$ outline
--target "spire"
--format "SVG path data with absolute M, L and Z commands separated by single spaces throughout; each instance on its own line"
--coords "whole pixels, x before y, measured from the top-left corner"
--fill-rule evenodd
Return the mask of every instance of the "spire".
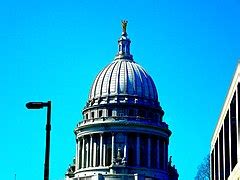
M 124 20 L 121 21 L 122 29 L 122 33 L 120 39 L 118 41 L 118 52 L 115 58 L 115 60 L 118 59 L 124 59 L 133 60 L 133 58 L 131 54 L 130 53 L 130 45 L 131 41 L 130 40 L 127 36 L 127 25 L 128 21 Z

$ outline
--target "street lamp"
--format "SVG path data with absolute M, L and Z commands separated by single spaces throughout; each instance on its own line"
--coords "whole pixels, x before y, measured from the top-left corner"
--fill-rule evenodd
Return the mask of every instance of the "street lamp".
M 49 102 L 28 102 L 26 105 L 27 108 L 30 109 L 41 109 L 45 107 L 47 107 L 47 115 L 46 132 L 46 144 L 45 155 L 44 172 L 44 180 L 49 180 L 49 163 L 50 147 L 50 137 L 51 125 L 50 121 L 51 117 L 51 101 L 47 101 Z

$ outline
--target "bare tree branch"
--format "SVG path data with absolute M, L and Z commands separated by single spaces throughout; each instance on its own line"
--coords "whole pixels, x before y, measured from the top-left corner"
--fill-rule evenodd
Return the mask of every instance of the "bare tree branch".
M 196 176 L 195 175 L 195 180 L 210 180 L 210 157 L 208 154 L 204 159 L 202 163 L 198 166 L 198 170 Z

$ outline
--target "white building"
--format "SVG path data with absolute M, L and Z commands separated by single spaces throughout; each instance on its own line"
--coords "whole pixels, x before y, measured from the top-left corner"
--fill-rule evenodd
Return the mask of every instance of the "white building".
M 126 30 L 127 22 L 123 20 L 122 25 L 122 34 L 118 42 L 118 52 L 114 60 L 99 73 L 94 82 L 90 91 L 88 100 L 83 110 L 83 119 L 77 126 L 75 130 L 76 140 L 76 157 L 72 166 L 70 166 L 66 174 L 66 180 L 99 179 L 106 179 L 165 180 L 178 180 L 178 175 L 177 171 L 168 160 L 168 150 L 169 138 L 171 134 L 167 124 L 162 120 L 164 113 L 159 103 L 157 91 L 153 80 L 143 68 L 133 60 L 133 57 L 130 52 L 130 40 L 127 36 Z
M 239 144 L 240 138 L 240 111 L 239 107 L 240 97 L 240 64 L 239 62 L 235 73 L 230 87 L 221 113 L 211 142 L 211 153 L 210 157 L 211 167 L 210 172 L 212 180 L 240 180 L 240 148 Z

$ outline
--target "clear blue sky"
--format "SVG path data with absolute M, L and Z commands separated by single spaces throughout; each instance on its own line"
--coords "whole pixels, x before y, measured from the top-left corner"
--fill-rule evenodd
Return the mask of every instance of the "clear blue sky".
M 121 33 L 120 19 L 125 19 L 129 20 L 128 33 L 132 41 L 131 48 L 135 61 L 142 65 L 153 78 L 158 90 L 160 103 L 165 112 L 164 120 L 168 123 L 173 133 L 170 140 L 170 154 L 180 174 L 180 180 L 192 180 L 196 173 L 197 167 L 208 153 L 210 146 L 210 141 L 238 60 L 240 56 L 240 22 L 240 1 L 234 0 L 168 1 L 153 0 L 143 1 L 137 0 L 133 1 L 121 0 L 107 1 L 79 0 L 57 1 L 18 1 L 10 0 L 0 2 L 0 115 L 1 119 L 0 140 L 0 163 L 1 179 L 12 180 L 17 173 L 17 180 L 33 179 L 38 180 L 43 179 L 43 165 L 44 161 L 46 110 L 40 110 L 30 111 L 25 108 L 25 103 L 29 101 L 45 101 L 49 100 L 53 101 L 52 114 L 51 151 L 50 172 L 51 180 L 63 180 L 65 172 L 75 153 L 75 139 L 73 131 L 76 125 L 82 119 L 81 112 L 87 99 L 90 87 L 98 72 L 112 61 L 117 51 L 117 41 Z

